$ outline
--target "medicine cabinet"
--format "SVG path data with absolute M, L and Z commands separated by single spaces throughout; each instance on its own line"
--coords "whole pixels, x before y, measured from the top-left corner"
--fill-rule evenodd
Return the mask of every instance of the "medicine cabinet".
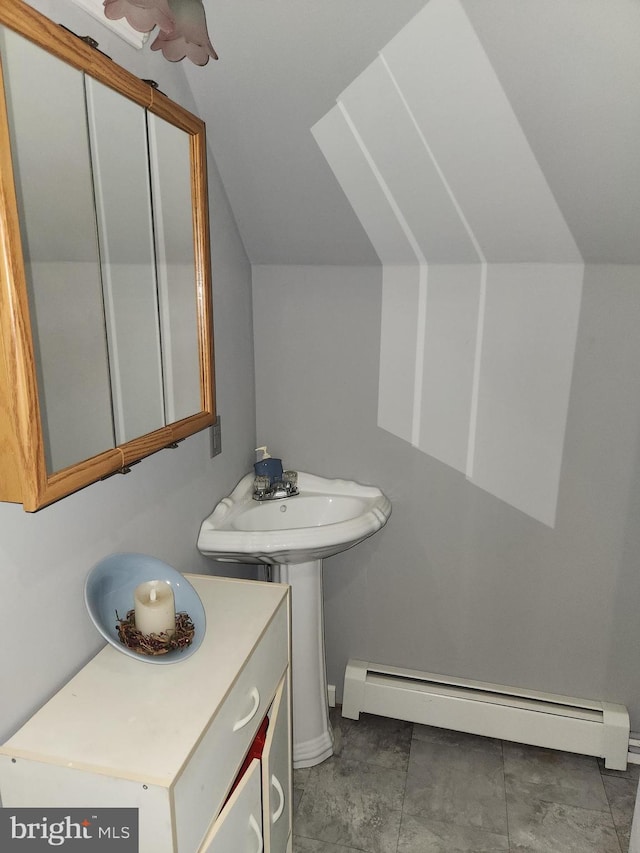
M 0 8 L 0 500 L 19 502 L 31 512 L 117 471 L 214 423 L 215 412 L 205 134 L 204 124 L 149 84 L 132 76 L 96 49 L 18 0 L 10 0 Z

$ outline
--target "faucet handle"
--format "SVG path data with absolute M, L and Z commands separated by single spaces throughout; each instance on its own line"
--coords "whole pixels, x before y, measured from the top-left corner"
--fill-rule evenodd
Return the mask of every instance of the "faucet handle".
M 270 486 L 270 482 L 269 477 L 260 475 L 255 477 L 254 482 L 254 492 L 259 495 L 263 495 L 268 491 Z
M 283 472 L 283 479 L 286 489 L 289 494 L 296 494 L 298 491 L 297 485 L 298 479 L 298 474 L 296 471 L 288 470 Z

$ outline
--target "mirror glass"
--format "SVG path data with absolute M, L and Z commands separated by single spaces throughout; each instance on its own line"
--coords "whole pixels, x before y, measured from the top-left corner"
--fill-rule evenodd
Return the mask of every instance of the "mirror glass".
M 153 213 L 155 229 L 165 391 L 166 418 L 169 423 L 177 421 L 199 410 L 201 401 L 195 277 L 193 213 L 191 189 L 190 140 L 186 133 L 157 116 L 148 113 L 150 159 L 153 194 Z
M 10 30 L 1 29 L 0 38 L 14 170 L 39 385 L 39 396 L 47 469 L 53 472 L 114 446 L 111 395 L 91 171 L 87 135 L 83 75 Z
M 87 76 L 87 102 L 94 181 L 112 392 L 116 443 L 121 444 L 165 425 L 159 322 L 149 176 L 145 109 Z
M 202 411 L 198 291 L 196 275 L 190 134 L 52 55 L 9 29 L 0 28 L 0 46 L 31 316 L 47 472 L 52 473 Z

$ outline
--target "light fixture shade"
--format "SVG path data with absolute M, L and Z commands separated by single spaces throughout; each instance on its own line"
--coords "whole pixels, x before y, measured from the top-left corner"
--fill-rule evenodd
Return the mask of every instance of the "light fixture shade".
M 208 36 L 203 0 L 104 0 L 104 15 L 111 20 L 125 18 L 132 28 L 140 32 L 149 32 L 157 26 L 159 33 L 151 46 L 151 50 L 161 50 L 165 58 L 174 63 L 187 57 L 195 64 L 202 66 L 206 64 L 210 58 L 219 59 Z
M 125 18 L 131 27 L 139 32 L 149 32 L 156 26 L 169 33 L 174 27 L 174 20 L 167 0 L 104 0 L 104 14 L 107 19 L 114 20 Z
M 210 41 L 207 29 L 205 12 L 202 0 L 169 0 L 169 5 L 175 26 L 169 31 L 162 28 L 151 46 L 151 50 L 161 50 L 165 58 L 173 62 L 179 61 L 186 57 L 196 64 L 202 66 L 208 62 L 210 57 L 219 59 Z

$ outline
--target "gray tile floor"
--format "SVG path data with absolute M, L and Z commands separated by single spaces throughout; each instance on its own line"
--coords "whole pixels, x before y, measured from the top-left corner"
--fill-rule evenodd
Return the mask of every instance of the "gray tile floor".
M 594 758 L 521 745 L 363 714 L 358 722 L 340 718 L 339 709 L 332 712 L 336 755 L 316 767 L 294 771 L 294 853 L 525 853 L 626 853 L 640 765 L 630 765 L 626 772 L 609 771 Z

